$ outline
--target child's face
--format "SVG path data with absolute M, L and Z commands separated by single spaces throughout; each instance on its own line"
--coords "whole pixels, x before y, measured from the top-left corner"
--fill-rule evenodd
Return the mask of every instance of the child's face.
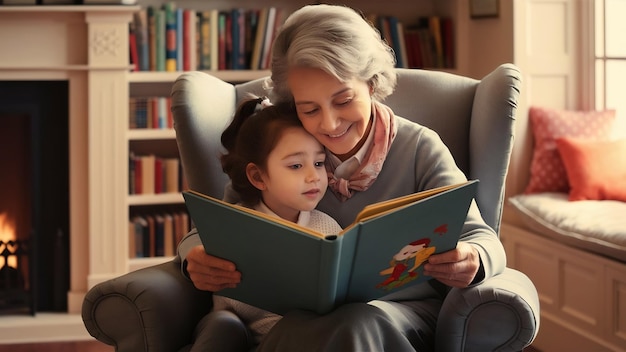
M 315 208 L 325 193 L 328 183 L 325 165 L 325 153 L 322 145 L 312 136 L 303 129 L 294 127 L 285 130 L 280 140 L 269 156 L 267 162 L 267 172 L 261 174 L 265 185 L 263 192 L 263 199 L 266 205 L 279 216 L 291 221 L 296 221 L 299 211 L 309 211 Z

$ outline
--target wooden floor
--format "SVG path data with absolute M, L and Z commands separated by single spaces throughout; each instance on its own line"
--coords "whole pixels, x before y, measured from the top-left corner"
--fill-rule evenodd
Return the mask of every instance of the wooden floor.
M 0 352 L 113 352 L 115 351 L 114 347 L 102 343 L 98 341 L 82 341 L 80 342 L 62 342 L 52 343 L 34 344 L 0 345 Z

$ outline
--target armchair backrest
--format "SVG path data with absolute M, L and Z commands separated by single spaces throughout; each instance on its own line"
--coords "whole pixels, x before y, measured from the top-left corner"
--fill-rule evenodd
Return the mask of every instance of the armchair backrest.
M 521 82 L 519 70 L 513 64 L 503 64 L 482 79 L 478 80 L 443 72 L 407 69 L 398 69 L 398 84 L 394 93 L 384 101 L 396 114 L 429 127 L 438 133 L 451 151 L 458 165 L 470 179 L 480 179 L 476 201 L 487 224 L 499 232 L 504 196 L 504 187 L 513 141 L 515 115 Z M 220 140 L 223 129 L 229 124 L 238 103 L 249 93 L 261 96 L 266 94 L 263 88 L 263 78 L 235 85 L 202 72 L 185 72 L 177 79 L 172 89 L 172 106 L 178 146 L 184 172 L 190 188 L 221 199 L 228 177 L 222 172 L 218 157 L 223 150 Z

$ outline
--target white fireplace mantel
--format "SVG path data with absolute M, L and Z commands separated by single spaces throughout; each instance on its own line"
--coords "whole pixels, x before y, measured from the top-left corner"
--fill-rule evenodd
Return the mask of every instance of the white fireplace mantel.
M 124 130 L 128 111 L 128 74 L 129 70 L 128 25 L 139 6 L 42 6 L 0 6 L 0 80 L 67 80 L 69 84 L 69 97 L 70 225 L 70 289 L 68 293 L 68 315 L 79 315 L 85 293 L 94 284 L 126 271 L 126 251 L 119 251 L 126 246 L 120 243 L 120 236 L 111 235 L 120 228 L 115 213 L 115 206 L 124 203 L 119 198 L 125 195 L 112 190 L 123 189 L 124 177 L 117 162 L 125 155 L 126 142 L 119 130 Z

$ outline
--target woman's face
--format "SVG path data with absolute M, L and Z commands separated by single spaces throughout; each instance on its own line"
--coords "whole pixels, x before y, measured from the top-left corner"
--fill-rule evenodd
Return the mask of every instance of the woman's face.
M 309 68 L 294 68 L 289 71 L 288 84 L 295 101 L 297 113 L 305 129 L 335 155 L 344 155 L 350 152 L 355 153 L 354 147 L 359 143 L 367 129 L 371 114 L 371 99 L 369 85 L 364 81 L 353 79 L 342 83 L 334 77 L 319 69 Z

